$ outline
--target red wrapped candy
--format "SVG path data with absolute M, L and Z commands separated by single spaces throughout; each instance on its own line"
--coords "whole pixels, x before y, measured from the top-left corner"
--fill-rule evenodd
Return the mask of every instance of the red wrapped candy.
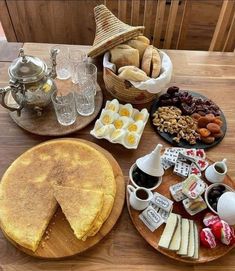
M 205 216 L 203 220 L 203 222 L 206 227 L 210 227 L 211 229 L 211 226 L 215 223 L 220 221 L 220 220 L 219 216 L 212 213 L 213 212 L 208 212 Z
M 214 236 L 224 244 L 227 245 L 231 245 L 235 243 L 235 240 L 234 229 L 228 225 L 229 224 L 222 220 L 220 220 L 212 225 L 211 228 L 214 235 Z
M 201 242 L 205 247 L 210 248 L 215 248 L 217 244 L 215 238 L 215 237 L 210 228 L 205 228 L 201 230 L 200 234 L 200 238 Z

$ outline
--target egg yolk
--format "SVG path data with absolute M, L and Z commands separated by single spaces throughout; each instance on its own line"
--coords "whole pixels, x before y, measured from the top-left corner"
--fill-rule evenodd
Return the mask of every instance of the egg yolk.
M 115 111 L 116 110 L 115 105 L 110 103 L 107 108 L 108 110 Z
M 143 122 L 144 118 L 144 115 L 140 113 L 138 113 L 137 115 L 136 113 L 135 120 L 135 121 L 142 120 Z
M 131 134 L 132 135 L 128 135 L 127 138 L 128 143 L 131 143 L 129 144 L 134 145 L 136 142 L 136 137 L 135 136 Z
M 102 122 L 105 124 L 110 124 L 112 122 L 111 119 L 109 115 L 104 115 L 102 119 Z
M 128 128 L 129 131 L 132 132 L 136 132 L 138 128 L 136 124 L 131 124 Z
M 122 108 L 119 113 L 121 116 L 125 116 L 130 117 L 130 113 L 128 109 L 124 108 Z
M 123 121 L 121 120 L 116 120 L 114 123 L 115 128 L 118 129 L 122 128 L 123 126 Z

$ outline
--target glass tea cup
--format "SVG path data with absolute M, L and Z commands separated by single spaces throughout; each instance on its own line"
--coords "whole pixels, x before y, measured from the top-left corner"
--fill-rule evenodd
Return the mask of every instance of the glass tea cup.
M 79 81 L 88 80 L 92 80 L 95 87 L 97 83 L 97 68 L 94 64 L 90 63 L 81 63 L 76 66 L 76 70 L 78 81 L 79 84 Z M 96 94 L 96 86 L 94 89 L 94 94 Z
M 82 116 L 88 116 L 94 113 L 95 107 L 95 86 L 92 80 L 88 79 L 87 79 L 79 82 L 77 91 L 75 93 L 76 108 L 79 115 L 80 114 Z
M 69 92 L 68 94 L 64 95 L 58 95 L 58 92 L 56 91 L 54 92 L 53 92 L 51 97 L 56 115 L 57 119 L 57 120 L 61 125 L 66 126 L 73 125 L 71 124 L 75 123 L 77 115 L 75 103 L 74 94 L 73 92 Z
M 71 77 L 72 82 L 75 84 L 78 82 L 77 71 L 77 66 L 80 64 L 86 63 L 88 60 L 86 53 L 83 51 L 73 47 L 70 47 L 69 50 L 69 61 Z
M 57 78 L 61 80 L 65 80 L 69 78 L 70 78 L 71 74 L 70 75 L 69 58 L 69 51 L 68 46 L 64 45 L 57 45 L 53 47 L 54 50 L 55 48 L 58 52 L 56 59 L 56 68 Z

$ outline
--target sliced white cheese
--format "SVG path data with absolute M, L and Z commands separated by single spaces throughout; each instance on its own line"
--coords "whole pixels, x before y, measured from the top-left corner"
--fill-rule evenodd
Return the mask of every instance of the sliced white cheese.
M 194 259 L 198 259 L 199 257 L 200 242 L 199 237 L 198 228 L 195 222 L 194 225 L 194 229 L 195 245 L 195 249 L 193 257 Z
M 176 229 L 177 225 L 178 218 L 177 214 L 171 213 L 168 218 L 167 221 L 166 225 L 162 234 L 158 245 L 163 248 L 164 248 L 168 249 L 171 241 Z
M 169 248 L 170 250 L 177 251 L 180 249 L 181 239 L 181 220 L 182 220 L 180 215 L 178 215 L 178 218 L 177 227 L 175 231 L 174 236 L 172 238 Z
M 187 256 L 188 252 L 189 238 L 189 228 L 190 228 L 189 224 L 189 220 L 184 218 L 182 218 L 182 226 L 181 230 L 182 229 L 181 233 L 182 239 L 181 237 L 181 242 L 179 251 L 176 253 L 183 256 Z
M 192 257 L 194 256 L 195 248 L 195 243 L 194 228 L 194 222 L 191 220 L 189 220 L 190 227 L 189 234 L 189 241 L 188 250 L 187 257 L 193 258 Z

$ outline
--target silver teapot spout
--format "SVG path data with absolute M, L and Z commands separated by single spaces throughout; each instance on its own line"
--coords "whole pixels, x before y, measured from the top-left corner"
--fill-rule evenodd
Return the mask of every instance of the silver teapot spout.
M 55 79 L 53 78 L 56 78 L 57 75 L 56 70 L 56 57 L 59 52 L 59 50 L 54 48 L 53 47 L 50 51 L 50 54 L 51 66 L 48 70 L 48 72 L 47 77 L 51 78 Z

